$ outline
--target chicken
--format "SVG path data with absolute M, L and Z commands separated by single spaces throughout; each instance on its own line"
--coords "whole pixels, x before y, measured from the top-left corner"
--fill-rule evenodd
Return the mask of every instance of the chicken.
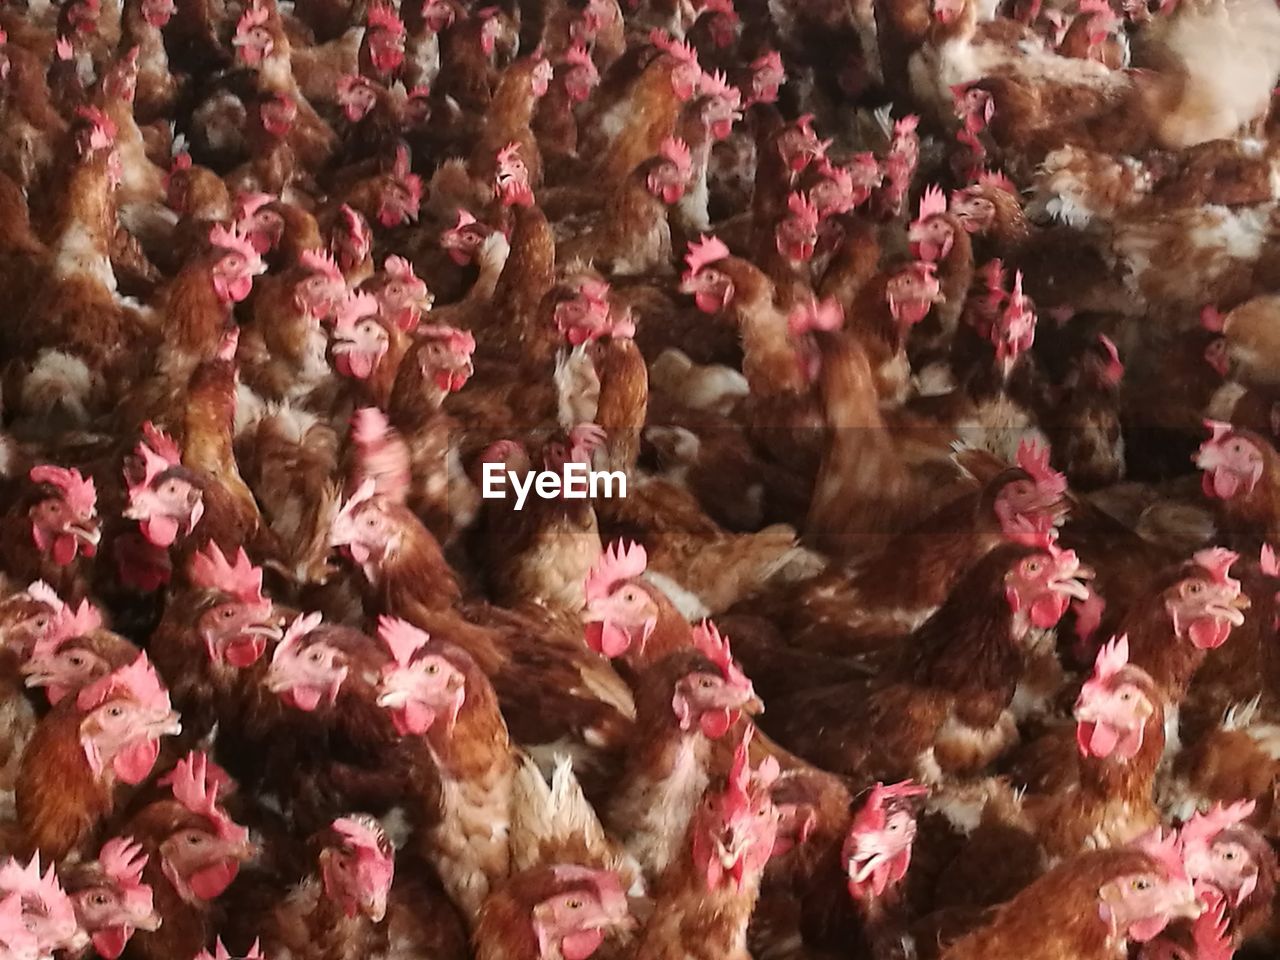
M 150 858 L 137 842 L 128 837 L 114 837 L 104 843 L 95 859 L 63 873 L 65 889 L 74 906 L 78 926 L 89 938 L 94 950 L 105 960 L 116 960 L 123 952 L 135 931 L 152 932 L 158 928 L 161 918 L 154 905 L 153 891 L 142 875 Z
M 989 950 L 1010 950 L 1029 957 L 1126 957 L 1128 943 L 1151 939 L 1173 919 L 1198 916 L 1202 909 L 1172 838 L 1158 839 L 1152 836 L 1129 848 L 1083 854 L 1059 865 L 996 912 L 989 924 L 945 948 L 941 956 L 950 960 L 985 954 Z M 1073 922 L 1032 932 L 1022 927 L 1027 903 L 1039 904 L 1042 911 L 1056 905 L 1071 912 Z M 1090 907 L 1082 910 L 1076 899 L 1084 900 Z

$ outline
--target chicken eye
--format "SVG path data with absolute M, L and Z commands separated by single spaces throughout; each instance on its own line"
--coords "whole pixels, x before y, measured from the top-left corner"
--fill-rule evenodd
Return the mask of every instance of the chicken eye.
M 308 660 L 313 663 L 320 663 L 323 658 L 323 653 L 318 649 L 314 649 L 308 652 Z
M 577 910 L 582 907 L 583 903 L 580 899 L 571 899 L 566 901 L 566 907 L 571 910 Z
M 74 654 L 68 657 L 68 661 L 71 666 L 79 668 L 84 665 L 85 662 L 84 657 L 78 654 Z
M 715 685 L 714 681 L 710 678 L 704 678 L 700 680 L 699 685 L 701 689 L 712 689 Z
M 1145 891 L 1151 888 L 1152 884 L 1150 880 L 1146 878 L 1138 878 L 1133 881 L 1131 885 L 1132 889 L 1136 891 Z
M 235 610 L 230 607 L 223 607 L 219 612 L 220 619 L 229 620 L 235 616 Z
M 1221 854 L 1221 858 L 1229 862 L 1235 861 L 1238 857 L 1238 854 L 1235 850 L 1223 850 Z
M 116 705 L 108 708 L 107 715 L 110 717 L 118 719 L 124 715 L 124 711 L 122 707 Z
M 1024 568 L 1027 575 L 1032 576 L 1038 575 L 1041 571 L 1042 567 L 1040 561 L 1034 560 L 1027 562 Z
M 1193 596 L 1201 594 L 1204 589 L 1204 585 L 1199 581 L 1194 581 L 1187 585 L 1187 594 Z
M 426 673 L 429 675 L 436 675 L 440 673 L 440 668 L 439 664 L 435 663 L 431 663 L 426 669 Z
M 101 907 L 106 906 L 109 902 L 108 898 L 103 894 L 98 893 L 90 898 L 93 905 Z
M 1130 702 L 1133 698 L 1133 694 L 1129 691 L 1125 691 L 1120 694 L 1119 699 L 1123 702 Z
M 204 837 L 200 834 L 189 834 L 186 843 L 190 846 L 200 846 L 204 844 Z

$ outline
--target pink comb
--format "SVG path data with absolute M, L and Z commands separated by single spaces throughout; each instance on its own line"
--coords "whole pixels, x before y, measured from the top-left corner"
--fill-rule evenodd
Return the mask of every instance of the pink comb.
M 644 547 L 638 543 L 626 544 L 622 541 L 617 541 L 604 550 L 591 569 L 585 582 L 585 593 L 588 601 L 607 598 L 615 584 L 641 576 L 647 568 L 647 554 Z
M 92 150 L 104 149 L 113 145 L 117 134 L 117 129 L 114 121 L 99 108 L 91 106 L 81 106 L 76 109 L 77 116 L 90 122 L 93 128 L 90 137 L 89 145 Z
M 1129 656 L 1129 648 L 1127 635 L 1122 635 L 1113 639 L 1102 646 L 1097 655 L 1093 674 L 1090 682 L 1105 682 L 1111 678 L 1128 664 Z
M 63 36 L 59 36 L 55 42 L 55 52 L 58 59 L 62 61 L 66 61 L 71 60 L 74 55 L 74 47 L 69 37 Z
M 397 35 L 405 34 L 405 25 L 392 8 L 379 4 L 370 5 L 367 16 L 367 25 L 369 29 L 382 29 L 387 30 Z
M 1107 353 L 1110 359 L 1114 363 L 1120 363 L 1118 350 L 1113 340 L 1104 334 L 1099 334 L 1098 339 Z
M 1230 578 L 1229 573 L 1230 566 L 1240 557 L 1237 553 L 1222 547 L 1216 547 L 1196 552 L 1193 556 L 1193 561 L 1198 565 L 1210 573 L 1214 580 L 1219 583 L 1239 587 L 1239 581 Z
M 215 590 L 234 596 L 243 603 L 253 604 L 264 601 L 262 590 L 263 572 L 261 568 L 253 565 L 243 547 L 238 548 L 234 564 L 230 563 L 216 542 L 210 540 L 203 550 L 197 553 L 191 562 L 191 578 L 194 584 L 202 589 Z
M 18 894 L 21 900 L 37 902 L 47 921 L 51 921 L 60 928 L 76 928 L 76 922 L 73 904 L 59 882 L 52 864 L 41 874 L 38 851 L 25 866 L 12 858 L 0 867 L 0 890 L 7 894 Z
M 300 262 L 303 267 L 315 274 L 320 274 L 336 282 L 344 279 L 342 274 L 332 254 L 320 249 L 308 249 L 301 253 Z
M 718 629 L 712 621 L 705 619 L 691 631 L 691 639 L 696 649 L 721 670 L 722 678 L 732 686 L 742 689 L 753 689 L 750 680 L 734 661 L 728 637 L 719 633 Z
M 239 221 L 252 216 L 265 206 L 276 200 L 271 194 L 255 192 L 256 193 L 243 193 L 239 195 L 236 206 L 237 210 L 236 220 Z
M 708 266 L 730 256 L 730 252 L 726 245 L 719 238 L 702 235 L 698 241 L 691 241 L 685 259 L 690 274 L 695 275 Z
M 386 842 L 386 837 L 382 830 L 359 819 L 348 817 L 335 819 L 330 826 L 354 848 L 367 850 L 380 855 Z
M 887 822 L 886 802 L 927 795 L 928 788 L 909 779 L 888 786 L 880 782 L 875 783 L 866 795 L 866 799 L 854 816 L 850 829 L 850 838 L 857 834 L 882 830 Z
M 334 323 L 335 332 L 352 332 L 360 320 L 376 315 L 379 309 L 377 298 L 373 294 L 365 292 L 350 293 L 339 305 Z
M 272 657 L 272 665 L 280 663 L 296 656 L 303 638 L 318 628 L 323 621 L 323 615 L 318 612 L 312 612 L 297 617 L 289 624 L 275 650 Z
M 729 84 L 725 75 L 721 70 L 713 73 L 703 73 L 700 81 L 699 88 L 701 95 L 708 97 L 715 97 L 725 99 L 735 108 L 741 103 L 741 93 L 737 88 Z
M 1201 326 L 1209 332 L 1220 333 L 1224 332 L 1225 322 L 1225 316 L 1214 305 L 1208 305 L 1202 308 L 1200 316 Z
M 1017 465 L 1033 478 L 1038 486 L 1042 486 L 1050 492 L 1061 494 L 1066 491 L 1067 485 L 1065 475 L 1053 469 L 1050 463 L 1050 450 L 1047 445 L 1043 446 L 1032 440 L 1025 439 L 1020 443 L 1017 453 Z
M 87 712 L 110 700 L 122 695 L 131 699 L 145 707 L 166 711 L 171 709 L 169 694 L 143 651 L 134 662 L 103 677 L 81 690 L 77 697 L 76 704 L 81 711 Z
M 237 253 L 245 257 L 251 268 L 261 273 L 265 268 L 251 242 L 233 225 L 230 229 L 220 224 L 216 224 L 211 228 L 209 239 L 212 244 L 229 252 Z
M 587 48 L 583 42 L 579 40 L 569 47 L 564 56 L 564 62 L 576 66 L 588 67 L 595 71 L 595 65 Z
M 171 787 L 175 799 L 190 812 L 204 817 L 213 823 L 220 838 L 233 843 L 244 843 L 248 838 L 248 830 L 233 821 L 217 803 L 218 791 L 225 781 L 225 772 L 219 777 L 212 774 L 210 760 L 204 752 L 192 751 L 176 765 L 173 771 L 160 781 Z
M 107 841 L 100 850 L 97 860 L 104 873 L 125 888 L 140 885 L 144 869 L 149 859 L 142 846 L 131 838 L 126 836 L 113 838 Z
M 383 265 L 384 272 L 391 278 L 406 282 L 413 282 L 418 280 L 411 263 L 406 259 L 397 255 L 391 255 L 386 258 Z
M 946 213 L 947 209 L 946 199 L 941 188 L 936 185 L 929 185 L 921 196 L 917 223 L 922 222 L 933 216 Z
M 54 612 L 52 621 L 48 629 L 37 639 L 32 652 L 33 660 L 53 655 L 66 642 L 86 635 L 101 628 L 103 623 L 100 611 L 86 598 L 74 610 L 68 605 L 63 605 Z
M 1132 845 L 1153 858 L 1162 866 L 1170 879 L 1178 880 L 1187 878 L 1182 848 L 1177 832 L 1170 832 L 1166 836 L 1160 828 L 1156 829 L 1134 841 Z
M 1254 800 L 1246 800 L 1224 806 L 1220 803 L 1215 804 L 1208 813 L 1197 813 L 1178 831 L 1183 847 L 1189 847 L 1195 844 L 1209 845 L 1220 832 L 1237 826 L 1251 816 L 1257 806 Z
M 799 192 L 792 192 L 788 197 L 788 212 L 806 228 L 816 229 L 819 217 L 817 209 L 808 196 Z
M 984 171 L 978 175 L 975 182 L 979 185 L 993 187 L 1017 197 L 1020 191 L 1004 173 L 997 171 Z
M 259 939 L 256 939 L 247 952 L 241 957 L 232 958 L 222 941 L 219 937 L 216 941 L 215 949 L 212 954 L 207 950 L 202 951 L 192 960 L 263 960 Z
M 415 654 L 430 641 L 430 635 L 402 619 L 382 615 L 378 620 L 378 637 L 388 650 L 397 665 L 401 667 L 409 667 Z
M 692 169 L 690 148 L 684 140 L 674 137 L 668 137 L 663 142 L 660 148 L 660 155 L 672 163 L 683 177 L 688 177 Z
M 447 348 L 452 352 L 462 355 L 472 355 L 476 348 L 476 341 L 472 332 L 444 325 L 425 325 L 418 331 L 420 336 L 425 339 L 435 339 L 442 340 Z
M 94 515 L 96 508 L 96 492 L 92 477 L 84 478 L 77 469 L 60 467 L 52 465 L 41 465 L 32 468 L 28 477 L 33 483 L 48 484 L 58 489 L 65 503 L 79 517 L 86 518 Z

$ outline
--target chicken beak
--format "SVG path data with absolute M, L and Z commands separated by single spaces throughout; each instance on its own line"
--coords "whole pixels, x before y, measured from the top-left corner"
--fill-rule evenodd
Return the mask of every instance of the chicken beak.
M 101 539 L 101 530 L 95 522 L 67 524 L 66 531 L 84 543 L 97 547 Z
M 1088 600 L 1091 595 L 1087 585 L 1072 577 L 1068 578 L 1058 579 L 1053 582 L 1053 588 L 1055 592 L 1083 602 Z
M 244 635 L 261 636 L 271 640 L 279 641 L 283 636 L 283 631 L 278 625 L 271 623 L 248 624 L 242 631 Z

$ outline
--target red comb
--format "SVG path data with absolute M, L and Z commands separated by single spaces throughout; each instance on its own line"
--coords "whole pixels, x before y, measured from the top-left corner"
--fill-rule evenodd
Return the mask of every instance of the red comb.
M 83 477 L 77 469 L 45 464 L 34 467 L 29 471 L 29 478 L 32 482 L 51 485 L 58 489 L 65 503 L 79 517 L 86 518 L 94 515 L 96 508 L 96 492 L 93 479 Z
M 702 235 L 698 241 L 690 241 L 685 260 L 691 274 L 696 274 L 706 267 L 730 256 L 730 252 L 726 245 L 718 238 Z
M 1223 547 L 1216 547 L 1196 552 L 1193 556 L 1193 561 L 1211 574 L 1214 580 L 1220 583 L 1239 585 L 1238 581 L 1232 580 L 1229 576 L 1230 567 L 1240 556 L 1236 553 Z
M 418 651 L 430 641 L 430 635 L 402 619 L 384 615 L 379 617 L 378 626 L 378 638 L 385 646 L 398 666 L 404 667 L 409 665 Z
M 647 567 L 647 554 L 644 547 L 637 543 L 626 544 L 622 541 L 617 541 L 603 551 L 591 569 L 585 582 L 585 593 L 588 601 L 607 598 L 615 584 L 638 577 L 644 573 Z
M 191 561 L 191 578 L 194 584 L 203 589 L 216 590 L 233 596 L 244 603 L 257 603 L 263 600 L 262 588 L 263 572 L 261 568 L 253 565 L 243 547 L 238 548 L 234 563 L 230 563 L 216 542 L 211 540 Z

